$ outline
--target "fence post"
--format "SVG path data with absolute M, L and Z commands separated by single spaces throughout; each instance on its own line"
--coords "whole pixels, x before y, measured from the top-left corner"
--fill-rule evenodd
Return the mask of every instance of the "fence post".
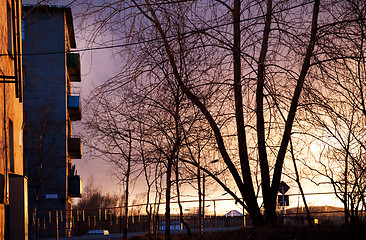
M 32 217 L 33 231 L 33 239 L 37 238 L 36 237 L 36 214 L 37 213 L 33 212 Z
M 59 223 L 58 220 L 59 222 L 58 215 L 58 211 L 55 211 L 56 217 L 56 240 L 59 240 Z
M 123 231 L 122 227 L 123 229 L 122 218 L 122 206 L 120 209 L 120 217 L 119 215 L 120 221 L 119 220 L 120 229 L 120 233 L 124 232 Z

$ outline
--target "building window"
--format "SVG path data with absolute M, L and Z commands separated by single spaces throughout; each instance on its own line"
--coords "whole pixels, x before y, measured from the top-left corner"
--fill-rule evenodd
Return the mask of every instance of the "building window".
M 23 85 L 23 89 L 25 89 L 26 85 L 26 77 L 27 75 L 26 70 L 26 66 L 24 65 L 22 65 L 22 77 Z
M 21 22 L 21 31 L 22 41 L 26 40 L 25 39 L 25 25 L 24 18 Z
M 12 32 L 13 34 L 12 27 L 12 11 L 10 6 L 8 2 L 7 7 L 7 34 L 8 36 L 7 41 L 8 49 L 8 53 L 11 54 L 13 53 L 13 39 Z
M 13 123 L 9 118 L 9 158 L 10 162 L 9 166 L 10 168 L 10 172 L 15 172 L 14 155 L 14 134 Z

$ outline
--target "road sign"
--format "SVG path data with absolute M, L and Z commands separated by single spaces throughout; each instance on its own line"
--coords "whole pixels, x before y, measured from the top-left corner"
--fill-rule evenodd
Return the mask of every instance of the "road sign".
M 281 195 L 283 196 L 278 196 L 278 202 L 280 206 L 289 206 L 289 196 L 287 195 Z
M 290 187 L 283 181 L 282 181 L 279 186 L 279 187 L 278 191 L 283 194 L 284 194 L 288 191 Z
M 42 194 L 42 196 L 41 194 L 42 198 L 49 199 L 57 199 L 58 198 L 58 194 Z

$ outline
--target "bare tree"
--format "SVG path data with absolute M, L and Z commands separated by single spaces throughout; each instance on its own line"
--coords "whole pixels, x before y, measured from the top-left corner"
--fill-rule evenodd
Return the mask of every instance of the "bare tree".
M 105 160 L 115 165 L 119 169 L 124 169 L 125 165 L 117 156 L 121 156 L 126 159 L 130 158 L 132 150 L 134 162 L 141 165 L 142 163 L 147 183 L 150 189 L 152 182 L 156 181 L 159 177 L 155 175 L 154 179 L 147 179 L 147 163 L 159 166 L 165 176 L 166 221 L 166 237 L 170 239 L 170 203 L 172 196 L 172 175 L 174 167 L 177 163 L 178 151 L 182 141 L 181 135 L 183 123 L 188 122 L 190 118 L 189 114 L 185 114 L 183 119 L 180 115 L 189 111 L 190 106 L 184 103 L 183 95 L 180 91 L 177 84 L 168 80 L 170 77 L 165 68 L 155 63 L 160 69 L 161 73 L 146 77 L 144 81 L 131 81 L 124 86 L 118 87 L 118 91 L 114 90 L 113 82 L 114 78 L 96 89 L 89 104 L 92 108 L 85 125 L 89 129 L 90 147 L 96 150 L 104 156 Z M 155 93 L 159 91 L 159 96 Z M 128 168 L 124 170 L 129 172 Z M 161 173 L 161 170 L 155 173 Z
M 226 149 L 220 128 L 210 112 L 191 86 L 184 81 L 185 77 L 180 68 L 180 55 L 184 54 L 181 48 L 174 47 L 174 40 L 171 40 L 167 34 L 169 27 L 169 22 L 166 17 L 173 14 L 167 14 L 167 9 L 161 9 L 157 4 L 146 1 L 144 6 L 134 1 L 135 7 L 152 23 L 159 35 L 162 41 L 164 49 L 175 79 L 186 96 L 190 99 L 193 104 L 199 108 L 212 128 L 222 157 L 229 169 L 241 194 L 244 199 L 243 206 L 249 213 L 252 219 L 254 225 L 262 225 L 264 222 L 258 204 L 254 189 L 250 167 L 244 120 L 242 86 L 241 45 L 241 28 L 240 24 L 241 14 L 241 2 L 235 0 L 232 7 L 225 5 L 232 15 L 233 39 L 232 44 L 228 44 L 232 53 L 233 64 L 232 69 L 233 76 L 232 89 L 234 97 L 235 109 L 236 132 L 238 143 L 238 151 L 242 174 L 241 177 Z M 264 206 L 267 222 L 274 223 L 276 218 L 275 210 L 278 187 L 281 179 L 282 168 L 300 95 L 306 75 L 310 66 L 310 61 L 314 48 L 317 35 L 317 23 L 319 8 L 319 1 L 315 1 L 311 26 L 311 31 L 304 58 L 293 94 L 290 95 L 290 106 L 287 117 L 280 146 L 275 163 L 271 184 L 270 179 L 270 171 L 267 156 L 264 117 L 264 99 L 265 75 L 267 55 L 273 10 L 272 7 L 272 1 L 267 1 L 267 11 L 264 18 L 264 25 L 265 24 L 258 62 L 256 98 L 256 106 L 258 155 L 261 172 L 261 184 Z
M 87 144 L 89 148 L 93 150 L 95 155 L 103 159 L 114 167 L 115 175 L 120 182 L 122 182 L 125 189 L 124 208 L 123 238 L 127 240 L 129 196 L 130 194 L 129 190 L 131 183 L 131 175 L 134 176 L 140 171 L 138 167 L 139 156 L 136 152 L 136 145 L 133 140 L 132 135 L 132 131 L 128 115 L 123 114 L 119 115 L 121 109 L 117 105 L 102 93 L 97 100 L 99 105 L 93 111 L 90 116 L 87 117 L 84 123 L 90 135 L 84 136 L 88 139 Z M 102 109 L 103 113 L 99 111 Z
M 165 97 L 166 90 L 162 85 L 179 87 L 181 93 L 190 100 L 191 109 L 199 110 L 200 117 L 205 120 L 205 126 L 209 126 L 218 150 L 236 185 L 227 186 L 207 168 L 188 158 L 181 158 L 182 162 L 196 167 L 211 176 L 249 212 L 254 225 L 276 222 L 275 206 L 277 193 L 288 151 L 293 152 L 288 146 L 293 132 L 302 129 L 301 124 L 321 124 L 324 130 L 328 122 L 332 133 L 340 126 L 345 130 L 340 138 L 338 133 L 330 138 L 344 139 L 331 147 L 348 160 L 342 173 L 349 172 L 351 166 L 360 168 L 353 174 L 362 180 L 362 167 L 356 159 L 363 159 L 363 134 L 357 123 L 364 120 L 359 115 L 365 113 L 364 92 L 364 14 L 361 1 L 349 1 L 321 3 L 317 0 L 299 4 L 295 1 L 270 1 L 262 2 L 234 0 L 228 3 L 220 1 L 162 2 L 145 0 L 128 2 L 118 1 L 97 5 L 89 4 L 86 13 L 95 14 L 97 21 L 91 39 L 108 29 L 106 36 L 125 48 L 115 50 L 115 56 L 120 57 L 123 64 L 121 72 L 109 81 L 109 89 L 117 91 L 125 85 L 138 82 L 140 87 L 134 93 L 142 91 L 141 85 L 148 89 L 150 96 L 159 95 Z M 159 151 L 167 153 L 167 174 L 169 174 L 178 150 L 184 152 L 180 145 L 182 139 L 174 134 L 170 136 L 170 151 L 161 151 L 162 147 L 153 140 L 146 140 Z M 192 111 L 179 112 L 179 117 L 162 121 L 151 121 L 151 129 L 174 122 L 175 132 L 181 134 L 178 119 Z M 149 112 L 148 107 L 159 107 L 165 110 L 166 99 L 160 99 L 155 96 L 149 104 L 144 103 L 144 114 Z M 310 106 L 322 105 L 329 116 L 323 118 L 323 112 L 306 108 L 306 103 Z M 346 173 L 342 191 L 348 192 L 350 177 Z M 261 190 L 263 197 L 264 216 L 260 208 L 261 202 L 257 197 Z M 304 121 L 295 119 L 300 105 Z M 308 110 L 314 114 L 315 119 L 306 119 Z M 347 207 L 350 200 L 342 195 Z M 361 183 L 356 183 L 357 188 L 362 190 Z M 238 190 L 241 195 L 236 195 L 232 189 Z M 166 197 L 170 196 L 170 190 L 166 189 Z M 355 114 L 350 122 L 350 112 Z M 235 145 L 234 151 L 227 147 Z M 358 149 L 352 144 L 357 143 Z M 330 93 L 322 99 L 325 93 Z
M 322 146 L 322 151 L 317 160 L 318 165 L 309 167 L 315 172 L 328 179 L 337 197 L 344 204 L 345 222 L 355 223 L 362 220 L 364 211 L 365 169 L 364 162 L 366 149 L 364 144 L 365 138 L 364 124 L 366 119 L 364 98 L 365 94 L 366 65 L 365 60 L 365 34 L 366 26 L 364 21 L 366 10 L 363 1 L 347 0 L 327 7 L 332 24 L 324 25 L 320 31 L 323 37 L 319 45 L 322 50 L 317 57 L 318 77 L 313 76 L 314 81 L 321 85 L 309 89 L 309 104 L 307 108 L 311 114 L 311 119 L 308 123 L 313 123 L 314 128 L 312 137 Z
M 119 200 L 123 200 L 124 196 L 122 197 L 115 194 L 113 195 L 106 193 L 108 194 L 103 194 L 101 190 L 95 185 L 93 177 L 89 178 L 84 189 L 83 198 L 79 200 L 75 206 L 74 204 L 74 208 L 78 210 L 95 210 L 97 213 L 96 209 L 105 208 L 113 208 L 117 207 Z

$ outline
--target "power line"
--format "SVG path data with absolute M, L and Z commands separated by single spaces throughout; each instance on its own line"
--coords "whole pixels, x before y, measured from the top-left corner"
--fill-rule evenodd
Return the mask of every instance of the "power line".
M 73 53 L 92 51 L 127 47 L 137 45 L 144 44 L 156 41 L 162 40 L 161 36 L 156 38 L 128 43 L 114 45 L 98 47 L 93 47 L 80 49 L 76 49 L 68 51 L 60 51 L 46 52 L 24 53 L 23 53 L 19 55 L 25 56 L 48 55 L 58 54 Z M 179 36 L 183 36 L 192 34 L 197 33 L 199 33 L 218 28 L 225 26 L 231 25 L 233 21 L 225 23 L 216 25 L 200 29 L 185 32 L 180 35 L 176 34 L 168 36 L 167 37 L 168 39 L 175 38 Z M 296 9 L 296 8 L 308 5 L 309 4 L 314 2 L 314 0 L 308 2 L 299 4 L 294 6 L 273 12 L 272 14 L 275 14 L 290 10 Z M 240 20 L 240 22 L 245 22 L 262 18 L 266 16 L 266 14 Z M 0 56 L 6 56 L 9 54 L 0 54 Z

